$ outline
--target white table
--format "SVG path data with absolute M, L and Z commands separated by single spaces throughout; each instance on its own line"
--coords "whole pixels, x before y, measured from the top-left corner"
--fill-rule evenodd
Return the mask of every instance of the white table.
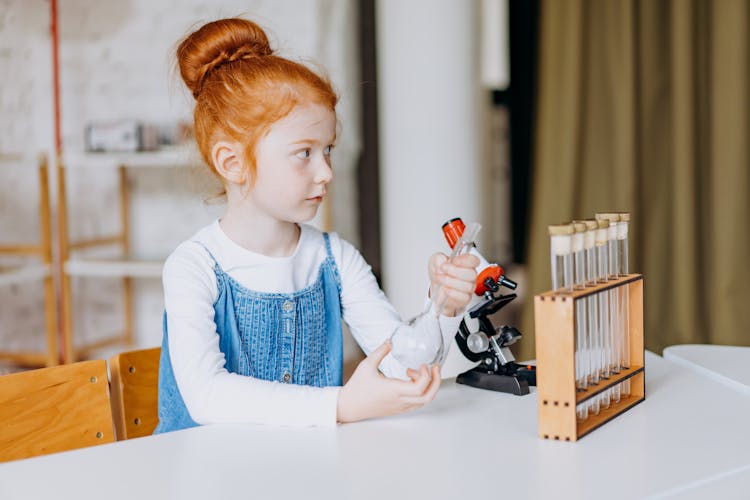
M 750 347 L 725 346 L 717 345 L 686 345 L 670 346 L 663 351 L 664 358 L 686 367 L 714 380 L 750 395 Z
M 722 499 L 747 498 L 747 490 L 734 491 L 745 484 L 742 473 L 750 468 L 750 399 L 728 387 L 647 352 L 646 359 L 646 400 L 574 444 L 537 438 L 537 401 L 535 393 L 521 397 L 478 390 L 446 381 L 432 405 L 407 415 L 324 429 L 291 429 L 247 425 L 203 427 L 0 465 L 0 498 L 7 500 L 34 498 L 117 499 L 253 498 L 402 499 L 555 498 L 559 499 L 680 498 L 721 487 Z

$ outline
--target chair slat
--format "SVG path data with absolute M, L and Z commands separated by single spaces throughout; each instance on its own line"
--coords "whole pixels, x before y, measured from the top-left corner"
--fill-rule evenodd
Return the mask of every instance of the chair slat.
M 106 364 L 104 360 L 94 360 L 0 376 L 0 461 L 13 460 L 106 443 L 114 441 L 114 431 L 110 406 Z
M 158 378 L 160 354 L 160 348 L 155 348 L 121 353 L 110 358 L 112 408 L 118 441 L 152 434 L 158 423 L 157 405 L 158 401 Z

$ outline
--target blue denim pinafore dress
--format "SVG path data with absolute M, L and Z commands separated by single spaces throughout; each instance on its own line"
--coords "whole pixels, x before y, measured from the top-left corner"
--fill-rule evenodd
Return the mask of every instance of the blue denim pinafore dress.
M 327 255 L 320 267 L 317 279 L 312 285 L 291 293 L 262 293 L 247 289 L 222 270 L 210 252 L 206 249 L 213 261 L 219 295 L 214 305 L 216 323 L 220 349 L 225 356 L 227 371 L 264 380 L 315 386 L 340 386 L 342 382 L 343 348 L 340 296 L 341 282 L 331 250 L 329 235 L 323 232 Z M 163 340 L 159 367 L 158 409 L 159 423 L 153 434 L 197 426 L 190 416 L 176 383 L 170 360 L 168 345 L 167 316 L 165 311 L 163 322 Z

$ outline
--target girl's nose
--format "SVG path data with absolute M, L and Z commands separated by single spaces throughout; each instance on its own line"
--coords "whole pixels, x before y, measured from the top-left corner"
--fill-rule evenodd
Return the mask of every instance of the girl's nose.
M 327 183 L 332 180 L 333 174 L 329 161 L 326 157 L 321 157 L 317 163 L 318 163 L 316 170 L 315 181 L 317 183 Z

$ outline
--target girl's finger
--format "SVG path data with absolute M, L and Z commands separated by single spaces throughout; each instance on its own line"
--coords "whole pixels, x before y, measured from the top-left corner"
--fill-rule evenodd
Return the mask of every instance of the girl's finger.
M 377 368 L 385 357 L 391 350 L 391 344 L 389 340 L 386 340 L 383 344 L 379 346 L 376 350 L 370 353 L 366 360 Z
M 480 263 L 479 259 L 477 256 L 467 253 L 468 254 L 463 254 L 456 257 L 452 260 L 452 264 L 456 265 L 460 267 L 471 268 L 476 268 Z
M 463 280 L 469 282 L 473 282 L 476 280 L 477 274 L 473 268 L 469 268 L 459 267 L 452 264 L 445 264 L 445 272 L 443 274 L 456 279 Z
M 416 378 L 404 388 L 404 390 L 400 395 L 401 398 L 419 396 L 425 392 L 431 381 L 431 377 L 430 372 L 426 366 L 421 365 Z
M 434 273 L 439 273 L 442 266 L 448 259 L 447 256 L 441 253 L 435 253 L 430 257 L 428 266 L 430 271 Z
M 412 380 L 405 380 L 386 378 L 385 381 L 392 387 L 388 390 L 398 398 L 407 396 L 411 397 L 421 394 L 429 384 L 430 380 L 430 371 L 423 365 L 419 370 L 407 369 L 407 375 L 409 375 Z M 412 377 L 409 372 L 410 372 L 417 376 Z
M 404 398 L 401 400 L 409 404 L 422 406 L 433 400 L 441 384 L 441 380 L 439 366 L 432 369 L 432 375 L 430 383 L 422 394 L 417 396 Z
M 450 276 L 446 275 L 438 278 L 441 288 L 452 289 L 468 293 L 473 291 L 475 287 L 475 280 L 468 281 L 468 280 L 457 279 Z

